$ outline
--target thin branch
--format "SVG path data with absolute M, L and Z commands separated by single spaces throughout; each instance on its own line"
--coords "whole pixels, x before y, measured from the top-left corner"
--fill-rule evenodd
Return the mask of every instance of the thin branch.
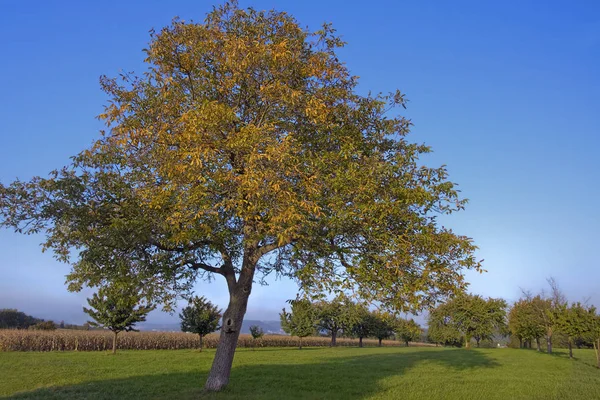
M 165 245 L 154 239 L 150 239 L 149 242 L 150 244 L 163 251 L 182 252 L 186 252 L 196 250 L 202 247 L 207 246 L 215 245 L 213 242 L 206 240 L 195 242 L 189 245 L 177 246 L 169 246 Z
M 208 272 L 218 273 L 219 274 L 224 275 L 224 271 L 220 268 L 215 267 L 201 262 L 195 262 L 189 261 L 185 263 L 190 266 L 190 268 L 196 270 L 200 269 L 204 270 Z

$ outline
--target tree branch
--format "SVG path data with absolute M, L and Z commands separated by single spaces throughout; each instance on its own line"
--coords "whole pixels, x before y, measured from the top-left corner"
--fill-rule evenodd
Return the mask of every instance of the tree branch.
M 200 269 L 204 270 L 208 272 L 219 273 L 217 274 L 225 275 L 225 274 L 222 268 L 214 267 L 204 263 L 200 262 L 195 262 L 189 261 L 185 263 L 190 266 L 190 268 L 196 270 Z
M 213 242 L 206 240 L 195 242 L 189 245 L 177 246 L 169 246 L 165 245 L 154 239 L 150 239 L 148 243 L 163 251 L 180 252 L 184 252 L 196 250 L 204 246 L 208 246 L 215 245 Z

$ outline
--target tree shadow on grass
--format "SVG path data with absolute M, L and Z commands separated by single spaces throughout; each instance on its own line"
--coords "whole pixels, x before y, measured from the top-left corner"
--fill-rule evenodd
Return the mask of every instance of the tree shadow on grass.
M 40 389 L 29 392 L 22 392 L 7 398 L 18 399 L 164 399 L 190 399 L 194 398 L 217 399 L 361 399 L 375 395 L 382 390 L 379 382 L 388 377 L 400 375 L 421 362 L 433 362 L 451 370 L 460 371 L 483 368 L 493 368 L 499 365 L 482 352 L 456 349 L 440 351 L 418 351 L 391 353 L 357 355 L 349 357 L 332 357 L 321 359 L 316 363 L 301 364 L 297 363 L 263 363 L 262 359 L 252 364 L 234 365 L 230 385 L 221 393 L 204 393 L 201 388 L 206 378 L 207 372 L 200 373 L 192 372 L 135 376 L 121 379 L 101 380 L 66 386 Z

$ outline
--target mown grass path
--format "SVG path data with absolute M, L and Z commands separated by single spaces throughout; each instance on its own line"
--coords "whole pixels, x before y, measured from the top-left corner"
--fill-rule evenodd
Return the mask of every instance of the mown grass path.
M 414 348 L 310 348 L 301 350 L 285 348 L 240 349 L 236 355 L 231 383 L 223 393 L 206 395 L 201 389 L 214 355 L 214 349 L 200 353 L 193 350 L 123 351 L 115 356 L 101 352 L 68 352 L 60 353 L 8 352 L 0 353 L 0 398 L 31 399 L 178 399 L 197 398 L 222 399 L 513 399 L 600 399 L 600 371 L 593 366 L 593 352 L 589 350 L 575 350 L 575 360 L 569 360 L 563 352 L 552 356 L 529 350 L 496 349 Z

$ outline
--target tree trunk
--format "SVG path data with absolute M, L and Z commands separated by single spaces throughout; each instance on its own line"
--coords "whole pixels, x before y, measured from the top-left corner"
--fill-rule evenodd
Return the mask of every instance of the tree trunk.
M 379 341 L 378 344 L 379 347 L 382 347 L 382 338 L 378 338 Z
M 405 342 L 406 347 L 409 347 L 409 342 L 407 339 Z M 436 346 L 437 348 L 437 344 L 436 342 Z
M 600 348 L 600 339 L 594 339 L 593 342 L 593 347 L 595 351 L 597 362 L 597 367 L 600 368 L 600 352 L 599 354 Z
M 480 340 L 478 337 L 476 340 L 476 347 L 479 348 L 480 346 Z
M 337 330 L 333 329 L 335 330 L 332 330 L 331 343 L 331 347 L 335 347 L 336 345 L 337 334 Z
M 359 348 L 362 348 L 363 346 L 363 337 L 359 337 Z
M 203 346 L 203 335 L 201 334 L 199 334 L 199 351 L 202 352 Z
M 569 337 L 568 341 L 569 357 L 570 358 L 572 359 L 573 358 L 573 354 L 572 347 L 571 339 Z
M 539 337 L 537 338 L 536 339 L 536 343 L 537 351 L 540 352 L 541 352 L 541 348 L 540 339 Z
M 302 348 L 302 337 L 299 337 L 299 350 L 303 349 Z
M 471 338 L 470 336 L 466 336 L 465 339 L 465 347 L 466 349 L 470 349 L 471 347 Z
M 209 375 L 205 384 L 205 390 L 210 391 L 220 391 L 228 384 L 235 352 L 241 329 L 243 320 L 247 307 L 248 299 L 251 291 L 255 265 L 257 260 L 247 260 L 251 256 L 245 255 L 242 270 L 240 274 L 238 283 L 235 280 L 235 276 L 233 272 L 226 275 L 230 296 L 229 304 L 223 316 L 222 326 L 220 336 L 212 366 Z
M 523 339 L 521 338 L 519 338 L 519 348 L 522 349 L 523 347 Z
M 118 332 L 115 331 L 114 334 L 113 341 L 112 354 L 116 354 L 116 353 L 117 347 L 116 349 L 117 342 L 117 338 Z
M 548 354 L 552 354 L 552 341 L 551 336 L 546 336 L 547 346 L 547 352 Z

